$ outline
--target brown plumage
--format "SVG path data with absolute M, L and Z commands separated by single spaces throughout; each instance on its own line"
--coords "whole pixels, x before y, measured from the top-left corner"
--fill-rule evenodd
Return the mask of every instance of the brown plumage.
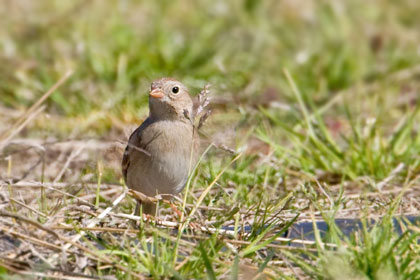
M 152 82 L 149 97 L 149 116 L 131 135 L 124 153 L 122 163 L 122 170 L 126 184 L 130 188 L 151 196 L 159 194 L 176 194 L 184 189 L 190 170 L 194 167 L 198 144 L 198 137 L 194 131 L 192 119 L 193 103 L 186 87 L 178 81 L 172 78 L 163 78 Z M 136 214 L 138 214 L 141 205 L 145 214 L 155 215 L 156 205 L 152 203 L 137 203 Z

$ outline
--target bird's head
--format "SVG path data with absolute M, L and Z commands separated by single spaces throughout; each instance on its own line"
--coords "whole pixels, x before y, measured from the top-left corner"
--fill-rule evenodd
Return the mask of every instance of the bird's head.
M 162 78 L 152 82 L 151 86 L 151 90 L 149 94 L 149 99 L 150 115 L 152 119 L 188 120 L 192 116 L 193 106 L 192 100 L 185 85 L 173 78 Z

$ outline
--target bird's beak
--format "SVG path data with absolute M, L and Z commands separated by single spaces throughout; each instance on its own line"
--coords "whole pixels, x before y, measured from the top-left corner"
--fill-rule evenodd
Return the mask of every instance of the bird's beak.
M 161 98 L 164 96 L 164 92 L 163 94 L 162 90 L 159 89 L 155 89 L 153 90 L 149 93 L 150 97 L 156 98 L 160 99 Z

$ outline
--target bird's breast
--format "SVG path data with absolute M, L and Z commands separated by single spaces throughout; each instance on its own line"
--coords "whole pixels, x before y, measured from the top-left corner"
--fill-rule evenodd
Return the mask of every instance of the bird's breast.
M 149 179 L 159 193 L 169 193 L 174 194 L 180 192 L 184 186 L 188 177 L 189 171 L 193 166 L 193 139 L 192 126 L 190 127 L 186 123 L 162 122 L 150 127 L 154 133 L 148 133 L 151 137 L 146 145 L 146 149 L 150 154 L 149 169 Z

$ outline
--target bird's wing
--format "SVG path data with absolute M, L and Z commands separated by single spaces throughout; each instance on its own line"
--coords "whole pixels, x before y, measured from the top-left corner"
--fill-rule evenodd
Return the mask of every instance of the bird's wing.
M 127 174 L 130 163 L 130 145 L 127 145 L 124 152 L 122 160 L 122 172 L 125 182 L 127 182 Z
M 142 125 L 140 126 L 135 130 L 134 131 L 129 138 L 128 143 L 125 149 L 122 160 L 122 171 L 124 178 L 124 179 L 127 184 L 127 175 L 130 164 L 130 160 L 134 153 L 134 150 L 138 150 L 146 153 L 148 152 L 143 149 L 145 149 L 145 145 L 143 145 L 142 140 L 142 132 L 151 122 L 149 118 L 144 121 Z

